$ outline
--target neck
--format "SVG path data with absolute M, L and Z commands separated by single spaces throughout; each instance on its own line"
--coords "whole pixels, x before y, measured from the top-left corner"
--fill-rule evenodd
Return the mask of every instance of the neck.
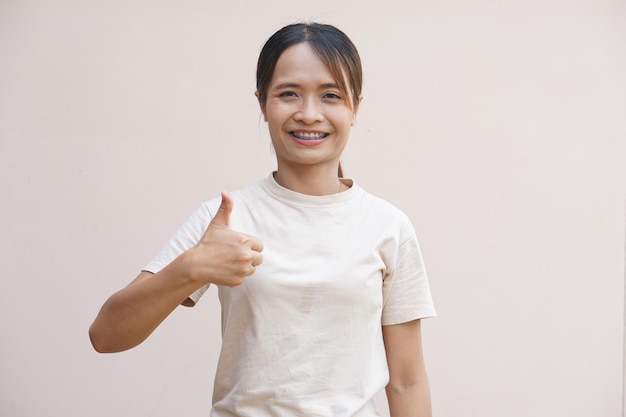
M 279 167 L 274 176 L 277 183 L 283 187 L 302 194 L 321 196 L 333 194 L 346 190 L 348 187 L 339 180 L 337 173 L 337 169 L 322 171 L 313 167 L 302 169 L 294 170 L 284 167 Z

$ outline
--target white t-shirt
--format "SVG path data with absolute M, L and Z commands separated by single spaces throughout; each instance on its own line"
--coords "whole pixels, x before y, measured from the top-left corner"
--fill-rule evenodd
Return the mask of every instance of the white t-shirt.
M 381 327 L 436 315 L 414 228 L 406 215 L 390 204 L 369 194 L 349 180 L 343 180 L 352 188 L 341 193 L 324 196 L 305 195 L 280 187 L 271 175 L 264 180 L 231 194 L 235 202 L 229 225 L 232 229 L 259 237 L 264 244 L 263 262 L 243 284 L 233 288 L 218 286 L 218 292 L 222 308 L 222 349 L 215 378 L 212 417 L 310 416 L 347 417 L 377 416 L 372 399 L 387 383 L 389 378 Z M 143 269 L 156 273 L 200 239 L 222 200 L 218 198 L 201 205 L 182 226 L 158 255 Z M 205 291 L 206 287 L 189 296 L 195 303 Z

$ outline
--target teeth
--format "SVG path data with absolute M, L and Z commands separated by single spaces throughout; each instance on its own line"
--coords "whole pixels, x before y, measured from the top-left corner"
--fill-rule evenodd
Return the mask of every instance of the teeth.
M 294 136 L 300 139 L 311 140 L 316 140 L 321 139 L 327 136 L 327 134 L 325 133 L 320 133 L 300 132 L 293 132 Z

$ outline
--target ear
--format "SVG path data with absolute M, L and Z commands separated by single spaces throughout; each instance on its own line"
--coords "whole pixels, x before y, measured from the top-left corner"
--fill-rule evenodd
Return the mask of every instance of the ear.
M 265 104 L 261 102 L 260 93 L 257 91 L 255 91 L 255 95 L 259 103 L 260 109 L 263 115 L 265 123 L 267 120 Z

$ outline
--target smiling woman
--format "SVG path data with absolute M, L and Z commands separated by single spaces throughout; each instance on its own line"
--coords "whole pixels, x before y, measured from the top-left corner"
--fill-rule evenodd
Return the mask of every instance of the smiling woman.
M 277 62 L 266 94 L 257 93 L 259 97 L 267 97 L 264 101 L 260 99 L 261 109 L 268 124 L 278 163 L 278 169 L 275 178 L 278 183 L 293 190 L 316 195 L 323 195 L 338 191 L 337 171 L 340 157 L 347 143 L 349 135 L 358 107 L 351 105 L 353 93 L 349 91 L 343 92 L 330 71 L 308 43 L 300 43 L 286 49 Z
M 366 192 L 352 180 L 338 176 L 339 162 L 361 102 L 361 64 L 355 47 L 344 33 L 332 26 L 312 23 L 286 26 L 271 37 L 263 48 L 258 64 L 256 96 L 268 126 L 277 157 L 277 170 L 260 182 L 202 204 L 133 282 L 107 300 L 91 327 L 90 336 L 96 351 L 111 352 L 132 348 L 143 341 L 180 304 L 193 307 L 211 284 L 217 285 L 222 309 L 222 348 L 214 385 L 212 416 L 378 416 L 373 399 L 382 388 L 386 388 L 391 416 L 430 416 L 430 394 L 422 352 L 420 319 L 436 315 L 415 231 L 408 217 L 394 206 Z

